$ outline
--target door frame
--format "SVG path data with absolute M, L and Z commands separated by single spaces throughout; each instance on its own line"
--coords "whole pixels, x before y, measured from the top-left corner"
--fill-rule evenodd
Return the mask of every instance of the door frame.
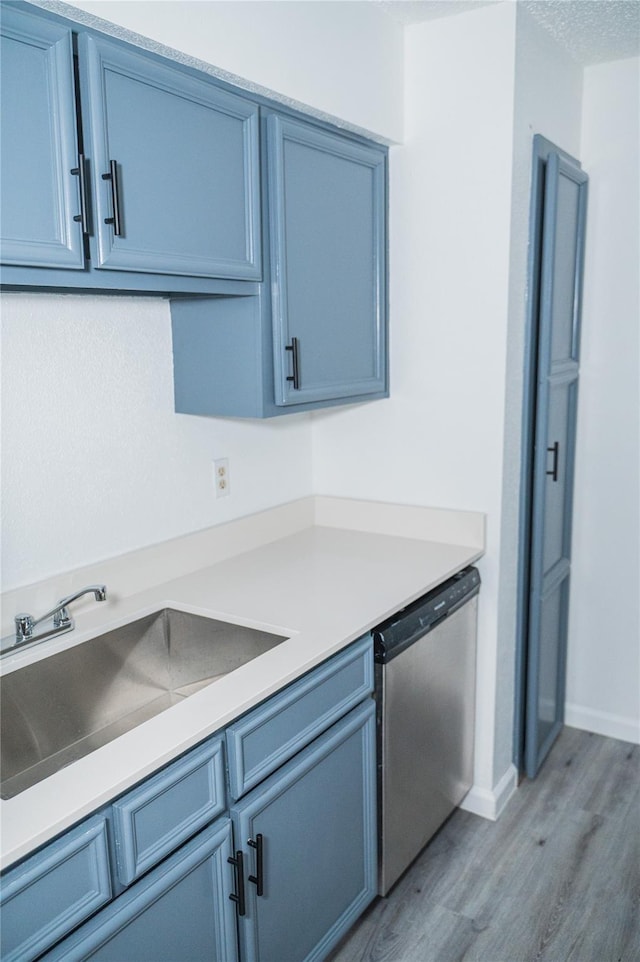
M 557 153 L 561 158 L 581 169 L 581 162 L 541 135 L 536 133 L 533 138 L 526 301 L 522 420 L 518 539 L 517 581 L 516 647 L 513 758 L 520 779 L 523 775 L 525 758 L 527 667 L 527 632 L 529 620 L 529 597 L 532 505 L 533 501 L 533 474 L 537 385 L 537 373 L 543 219 L 547 160 L 551 152 Z

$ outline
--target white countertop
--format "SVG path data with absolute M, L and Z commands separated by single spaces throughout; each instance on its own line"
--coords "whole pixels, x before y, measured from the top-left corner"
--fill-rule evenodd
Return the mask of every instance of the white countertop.
M 110 602 L 90 606 L 78 617 L 75 631 L 3 661 L 2 672 L 87 640 L 98 633 L 167 606 L 286 635 L 286 641 L 189 698 L 0 805 L 2 868 L 6 867 L 67 828 L 316 665 L 484 553 L 482 515 L 329 499 L 314 499 L 314 523 L 298 522 L 290 533 L 133 594 L 110 592 Z M 255 517 L 264 529 L 264 521 L 285 507 Z M 233 523 L 224 527 L 226 539 L 233 541 Z M 451 521 L 452 542 L 446 542 L 447 518 Z M 123 558 L 122 568 L 133 565 L 133 555 Z M 247 521 L 235 523 L 245 534 Z M 431 527 L 439 540 L 428 540 Z M 465 522 L 470 535 L 464 545 Z M 105 567 L 117 571 L 112 560 Z

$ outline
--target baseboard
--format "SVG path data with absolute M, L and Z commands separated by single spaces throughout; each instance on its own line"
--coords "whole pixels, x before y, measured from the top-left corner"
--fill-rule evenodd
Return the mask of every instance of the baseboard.
M 640 745 L 640 720 L 617 715 L 572 704 L 565 704 L 565 724 L 570 727 L 590 732 L 612 738 Z
M 493 789 L 489 790 L 473 786 L 460 805 L 462 809 L 490 820 L 495 821 L 500 817 L 508 802 L 517 789 L 517 768 L 511 764 Z

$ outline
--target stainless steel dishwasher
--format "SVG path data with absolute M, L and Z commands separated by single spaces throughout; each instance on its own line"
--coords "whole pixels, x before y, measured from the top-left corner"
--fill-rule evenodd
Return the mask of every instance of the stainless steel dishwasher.
M 379 894 L 385 895 L 472 786 L 473 762 L 477 609 L 480 576 L 476 567 L 468 567 L 374 629 L 378 755 L 379 849 Z

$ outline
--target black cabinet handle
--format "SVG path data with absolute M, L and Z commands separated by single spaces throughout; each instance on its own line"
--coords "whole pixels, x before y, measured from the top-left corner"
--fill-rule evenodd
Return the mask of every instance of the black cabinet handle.
M 111 181 L 111 192 L 113 216 L 105 219 L 105 224 L 113 224 L 114 236 L 121 236 L 122 230 L 117 173 L 117 162 L 114 160 L 109 160 L 109 173 L 102 173 L 102 179 Z
M 256 875 L 248 875 L 249 880 L 257 886 L 257 896 L 262 896 L 264 891 L 263 868 L 263 834 L 257 833 L 255 839 L 248 839 L 248 845 L 256 850 Z
M 226 860 L 235 867 L 236 892 L 229 895 L 229 899 L 237 904 L 237 913 L 240 918 L 246 915 L 245 895 L 244 886 L 244 860 L 242 850 L 237 850 L 235 857 L 230 857 Z
M 292 337 L 290 345 L 286 345 L 286 350 L 292 352 L 293 374 L 287 377 L 286 380 L 293 383 L 293 388 L 298 391 L 300 387 L 300 375 L 299 352 L 299 341 L 297 337 Z
M 553 454 L 553 465 L 552 469 L 546 471 L 546 475 L 551 476 L 554 483 L 558 481 L 559 442 L 557 440 L 553 445 L 547 448 L 547 452 Z
M 87 208 L 86 177 L 85 164 L 85 158 L 83 154 L 78 154 L 78 166 L 70 170 L 72 175 L 79 176 L 80 198 L 80 214 L 74 216 L 73 221 L 81 223 L 82 233 L 87 235 L 88 231 Z

